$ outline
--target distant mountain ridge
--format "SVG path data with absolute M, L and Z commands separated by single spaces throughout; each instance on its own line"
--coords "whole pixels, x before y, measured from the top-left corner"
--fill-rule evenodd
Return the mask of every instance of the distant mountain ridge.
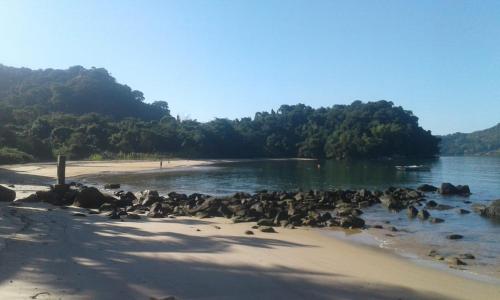
M 498 124 L 490 128 L 470 133 L 456 133 L 444 136 L 441 137 L 441 155 L 491 155 L 500 156 L 500 122 Z

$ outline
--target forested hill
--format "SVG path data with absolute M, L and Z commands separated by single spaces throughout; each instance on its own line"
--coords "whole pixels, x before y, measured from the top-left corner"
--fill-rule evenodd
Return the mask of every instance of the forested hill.
M 419 126 L 417 117 L 410 112 L 387 101 L 367 102 L 356 101 L 349 105 L 334 105 L 330 107 L 315 109 L 302 104 L 281 106 L 277 111 L 255 113 L 254 117 L 233 120 L 219 119 L 203 123 L 193 120 L 182 120 L 171 116 L 166 102 L 146 104 L 142 93 L 120 84 L 103 69 L 75 67 L 65 70 L 35 70 L 0 67 L 0 164 L 37 160 L 51 160 L 58 154 L 67 154 L 71 159 L 110 158 L 132 154 L 154 154 L 187 157 L 249 158 L 256 157 L 302 157 L 342 159 L 347 158 L 371 158 L 395 156 L 429 157 L 437 154 L 439 139 Z
M 99 68 L 86 69 L 80 66 L 75 66 L 65 70 L 46 69 L 42 70 L 33 70 L 26 68 L 16 68 L 0 65 L 0 104 L 4 104 L 14 108 L 28 108 L 38 114 L 45 114 L 53 112 L 59 112 L 75 114 L 97 113 L 117 118 L 134 117 L 146 120 L 159 119 L 166 114 L 164 102 L 156 102 L 152 104 L 143 103 L 144 97 L 142 92 L 133 90 L 126 85 L 119 84 L 105 69 Z
M 458 133 L 447 135 L 442 137 L 441 150 L 442 154 L 447 155 L 500 155 L 500 123 L 495 126 L 487 129 L 466 134 L 464 133 Z

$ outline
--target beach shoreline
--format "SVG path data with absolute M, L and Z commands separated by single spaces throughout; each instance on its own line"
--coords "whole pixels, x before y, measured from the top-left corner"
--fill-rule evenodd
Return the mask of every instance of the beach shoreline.
M 265 292 L 249 291 L 247 298 L 274 298 L 285 295 L 292 299 L 302 296 L 297 287 L 316 290 L 312 298 L 325 299 L 333 293 L 339 293 L 341 299 L 367 298 L 370 294 L 372 299 L 395 299 L 399 293 L 411 299 L 494 299 L 500 297 L 500 286 L 479 279 L 467 278 L 455 270 L 442 270 L 418 264 L 387 249 L 374 249 L 323 234 L 306 227 L 295 229 L 277 228 L 278 234 L 266 234 L 253 230 L 256 235 L 250 236 L 244 234 L 254 223 L 232 224 L 229 219 L 220 218 L 200 219 L 189 217 L 159 219 L 150 219 L 146 222 L 117 222 L 100 215 L 89 215 L 81 219 L 71 216 L 73 212 L 88 212 L 82 209 L 71 207 L 66 210 L 43 204 L 24 204 L 19 207 L 2 206 L 0 210 L 4 216 L 16 211 L 10 218 L 1 218 L 2 223 L 17 217 L 19 227 L 13 227 L 13 232 L 3 234 L 2 238 L 17 245 L 0 251 L 0 258 L 11 255 L 18 258 L 7 261 L 8 270 L 30 263 L 16 256 L 12 251 L 21 252 L 28 251 L 25 256 L 33 255 L 32 244 L 26 242 L 53 244 L 58 247 L 74 249 L 78 243 L 98 238 L 106 251 L 114 253 L 123 245 L 122 237 L 126 235 L 128 243 L 144 243 L 144 249 L 134 248 L 119 254 L 121 260 L 143 260 L 148 264 L 158 263 L 168 268 L 167 262 L 179 266 L 189 264 L 187 274 L 180 274 L 187 278 L 194 275 L 199 268 L 189 263 L 194 261 L 206 269 L 215 270 L 221 280 L 229 280 L 233 274 L 232 268 L 236 268 L 243 281 L 250 281 L 251 286 L 265 286 Z M 160 271 L 161 275 L 176 281 L 178 286 L 159 287 L 155 274 L 147 275 L 144 286 L 138 287 L 133 284 L 136 272 L 147 272 L 143 267 L 137 270 L 135 264 L 120 264 L 116 267 L 105 257 L 91 249 L 75 261 L 73 256 L 65 256 L 85 272 L 102 272 L 101 276 L 113 279 L 120 276 L 121 289 L 133 295 L 132 299 L 172 295 L 182 299 L 200 298 L 215 299 L 239 296 L 235 291 L 223 291 L 222 283 L 212 282 L 217 288 L 209 289 L 201 277 L 196 277 L 197 291 L 185 292 L 181 281 L 168 271 Z M 85 299 L 96 296 L 100 299 L 112 299 L 111 293 L 121 293 L 117 288 L 106 290 L 100 283 L 92 282 L 83 284 L 85 288 L 78 287 L 78 277 L 67 273 L 63 283 L 55 287 L 48 281 L 20 270 L 12 276 L 14 284 L 4 280 L 0 284 L 0 297 L 16 298 L 18 289 L 25 296 L 32 296 L 36 290 L 49 289 L 51 297 L 59 296 L 65 299 Z M 159 161 L 108 162 L 69 162 L 68 167 L 68 177 L 75 178 L 90 175 L 126 172 L 139 172 L 158 171 Z M 9 171 L 31 176 L 40 176 L 50 181 L 55 178 L 55 164 L 34 164 L 8 167 Z M 64 245 L 70 237 L 64 235 L 60 237 L 50 235 L 51 230 L 57 232 L 58 228 L 51 225 L 52 220 L 66 228 L 72 228 L 76 224 L 83 232 L 81 241 L 74 240 L 72 245 Z M 225 161 L 179 160 L 163 169 L 187 168 L 204 166 Z M 18 185 L 16 189 L 19 199 L 44 186 L 26 186 Z M 25 228 L 27 219 L 32 227 L 32 235 L 12 233 L 20 228 Z M 47 224 L 47 228 L 41 233 L 34 230 L 33 224 Z M 264 279 L 269 280 L 271 284 L 246 273 L 264 274 Z M 42 264 L 32 267 L 41 271 L 51 267 Z M 69 271 L 56 267 L 53 276 Z M 242 286 L 244 282 L 233 282 L 242 290 L 249 290 Z M 172 250 L 173 245 L 182 245 L 182 251 Z M 36 234 L 46 234 L 47 238 L 35 239 Z M 102 269 L 113 269 L 113 277 Z M 103 230 L 105 238 L 94 234 Z M 210 247 L 202 247 L 206 242 L 211 239 Z M 299 285 L 293 288 L 284 288 L 289 284 Z M 116 238 L 108 232 L 119 232 Z M 73 289 L 74 295 L 64 293 Z M 58 259 L 50 256 L 42 260 Z M 208 289 L 209 295 L 200 297 Z M 248 261 L 255 262 L 254 266 L 248 265 Z M 289 276 L 285 270 L 293 270 Z

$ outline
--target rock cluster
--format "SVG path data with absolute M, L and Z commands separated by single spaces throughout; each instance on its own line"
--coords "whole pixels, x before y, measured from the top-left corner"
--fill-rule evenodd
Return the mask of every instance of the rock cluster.
M 117 191 L 112 195 L 106 194 L 93 187 L 88 187 L 78 184 L 70 185 L 55 185 L 48 191 L 39 191 L 27 198 L 15 200 L 21 202 L 31 202 L 40 201 L 62 206 L 69 205 L 92 209 L 97 209 L 101 212 L 107 212 L 110 218 L 115 219 L 125 216 L 129 219 L 138 219 L 142 213 L 152 218 L 160 218 L 178 216 L 194 216 L 199 218 L 216 217 L 224 217 L 232 219 L 234 223 L 245 222 L 257 222 L 258 226 L 267 227 L 286 226 L 290 227 L 297 226 L 359 228 L 365 228 L 365 221 L 360 217 L 363 213 L 362 208 L 381 203 L 390 210 L 398 210 L 407 209 L 408 216 L 412 218 L 417 217 L 423 220 L 429 219 L 432 223 L 440 223 L 445 220 L 437 218 L 432 218 L 427 210 L 423 208 L 419 210 L 414 206 L 421 206 L 425 195 L 423 191 L 434 191 L 433 186 L 421 186 L 417 189 L 391 187 L 384 191 L 354 190 L 337 189 L 328 191 L 269 192 L 264 190 L 252 194 L 240 192 L 228 197 L 213 197 L 209 195 L 196 193 L 189 195 L 173 192 L 163 196 L 153 190 L 147 190 L 136 193 Z M 426 207 L 437 209 L 439 204 L 429 200 Z M 117 188 L 119 184 L 114 184 L 111 188 Z

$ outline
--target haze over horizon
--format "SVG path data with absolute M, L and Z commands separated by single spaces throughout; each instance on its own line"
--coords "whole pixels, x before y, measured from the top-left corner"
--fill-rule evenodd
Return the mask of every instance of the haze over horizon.
M 304 103 L 313 107 L 347 104 L 357 100 L 367 101 L 388 100 L 409 110 L 419 117 L 421 126 L 437 134 L 474 131 L 488 128 L 499 123 L 500 101 L 500 41 L 494 38 L 500 35 L 499 2 L 490 1 L 475 2 L 461 1 L 427 1 L 411 2 L 377 1 L 370 2 L 304 1 L 206 1 L 155 1 L 144 3 L 132 1 L 83 2 L 41 1 L 1 1 L 0 6 L 0 32 L 4 42 L 0 50 L 0 63 L 13 67 L 46 68 L 67 68 L 74 65 L 104 67 L 120 82 L 142 91 L 148 101 L 167 100 L 173 114 L 205 121 L 218 117 L 237 118 L 252 116 L 257 112 L 275 110 L 282 104 Z

